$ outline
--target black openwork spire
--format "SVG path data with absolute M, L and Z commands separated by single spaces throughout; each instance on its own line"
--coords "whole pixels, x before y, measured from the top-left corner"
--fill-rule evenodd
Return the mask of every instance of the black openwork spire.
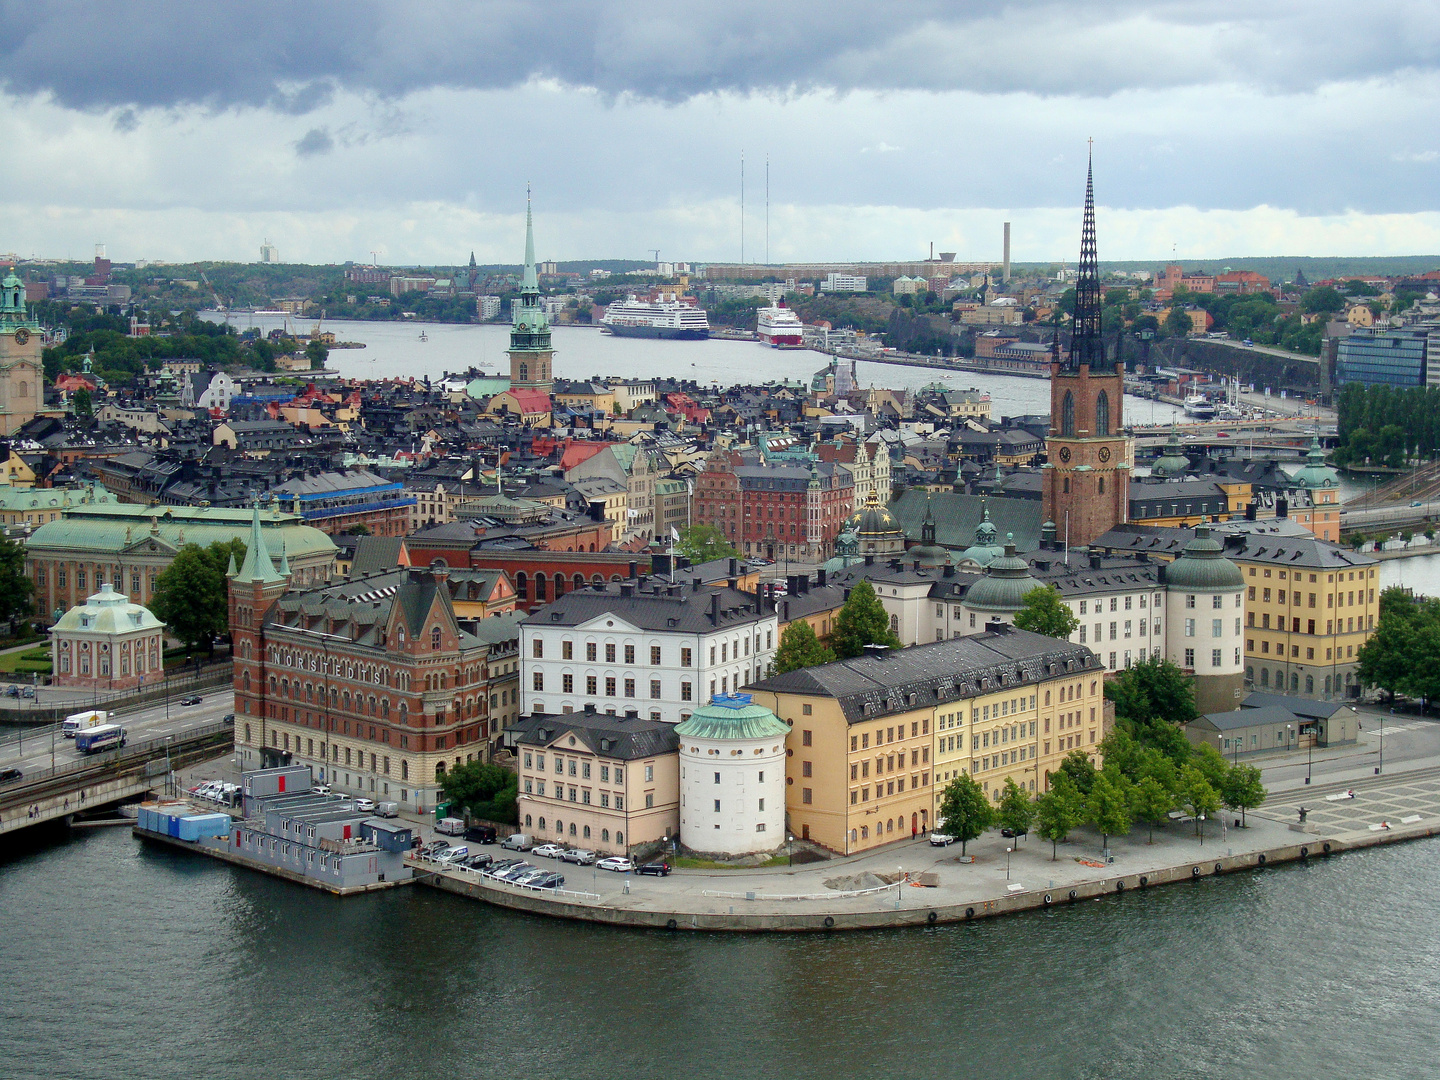
M 1087 180 L 1082 230 L 1082 244 L 1076 286 L 1074 321 L 1069 366 L 1077 367 L 1083 363 L 1097 368 L 1105 362 L 1105 351 L 1101 328 L 1102 318 L 1102 299 L 1097 255 L 1093 189 L 1093 150 L 1091 163 L 1087 168 Z

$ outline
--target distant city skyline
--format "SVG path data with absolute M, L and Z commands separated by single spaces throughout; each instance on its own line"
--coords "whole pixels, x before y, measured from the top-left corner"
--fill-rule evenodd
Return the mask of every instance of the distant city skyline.
M 762 161 L 770 159 L 770 261 L 908 260 L 943 248 L 964 261 L 999 260 L 1002 222 L 1011 220 L 1016 263 L 1076 259 L 1087 138 L 1094 137 L 1101 262 L 1263 256 L 1392 256 L 1440 251 L 1440 147 L 1430 122 L 1440 90 L 1440 13 L 1424 2 L 1393 2 L 1356 19 L 1353 4 L 1284 2 L 1235 14 L 1164 2 L 962 5 L 916 0 L 899 20 L 872 5 L 734 3 L 712 9 L 637 11 L 621 3 L 396 7 L 380 4 L 175 6 L 157 20 L 151 7 L 122 2 L 95 6 L 80 20 L 69 6 L 37 0 L 12 14 L 0 92 L 12 141 L 0 251 L 82 259 L 102 239 L 116 261 L 256 260 L 267 237 L 287 262 L 452 263 L 473 249 L 482 263 L 515 262 L 522 242 L 525 182 L 534 182 L 538 250 L 543 259 L 606 258 L 736 262 L 740 255 L 740 154 L 752 164 L 746 195 L 746 257 L 762 253 L 765 217 Z

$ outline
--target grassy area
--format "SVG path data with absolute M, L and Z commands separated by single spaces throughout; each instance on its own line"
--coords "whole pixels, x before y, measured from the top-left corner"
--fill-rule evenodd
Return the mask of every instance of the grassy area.
M 715 870 L 748 870 L 760 867 L 772 867 L 788 865 L 790 860 L 785 856 L 776 856 L 756 866 L 743 866 L 687 857 L 677 857 L 670 861 L 675 868 Z
M 47 674 L 51 672 L 50 652 L 47 646 L 23 651 L 0 654 L 0 673 L 11 675 Z

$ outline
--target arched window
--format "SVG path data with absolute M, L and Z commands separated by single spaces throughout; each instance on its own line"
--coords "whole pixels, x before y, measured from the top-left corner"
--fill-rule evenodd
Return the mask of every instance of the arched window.
M 1063 486 L 1062 490 L 1064 494 L 1070 494 L 1070 479 L 1067 477 L 1063 479 Z
M 431 629 L 431 650 L 439 650 L 441 646 L 441 631 L 438 626 Z
M 543 573 L 536 573 L 534 578 L 535 596 L 535 600 L 542 602 L 546 600 L 546 594 L 547 576 Z
M 436 763 L 435 770 L 435 778 L 437 783 L 443 781 L 445 774 L 445 763 L 442 761 Z
M 1313 694 L 1314 690 L 1314 677 L 1311 675 L 1307 675 L 1305 683 L 1305 694 Z
M 1068 389 L 1062 401 L 1060 433 L 1063 437 L 1075 437 L 1075 406 L 1073 394 Z
M 575 590 L 582 590 L 585 586 L 585 580 L 582 574 L 577 573 L 573 575 L 573 586 Z
M 528 599 L 528 582 L 527 575 L 523 572 L 517 572 L 515 579 L 516 597 L 520 600 L 524 600 Z
M 1108 436 L 1110 432 L 1110 409 L 1107 392 L 1102 390 L 1096 399 L 1095 414 L 1096 436 Z
M 1098 494 L 1103 495 L 1105 490 L 1105 480 L 1103 476 L 1098 478 Z
M 1298 693 L 1299 687 L 1299 678 L 1298 673 L 1292 673 L 1291 678 L 1291 692 Z

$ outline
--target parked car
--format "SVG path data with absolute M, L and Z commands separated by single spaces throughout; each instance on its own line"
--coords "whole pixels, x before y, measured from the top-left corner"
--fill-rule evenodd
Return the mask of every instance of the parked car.
M 363 797 L 355 799 L 355 808 L 360 811 L 365 812 L 372 812 L 376 809 L 376 805 L 374 801 Z
M 562 846 L 551 843 L 547 843 L 532 848 L 531 854 L 537 856 L 541 856 L 549 858 L 562 858 L 566 850 Z
M 635 872 L 640 875 L 661 876 L 668 876 L 671 871 L 671 867 L 667 862 L 661 861 L 643 864 L 637 867 Z
M 35 697 L 35 687 L 23 687 L 21 693 L 21 698 L 34 699 Z
M 467 829 L 462 818 L 446 817 L 438 822 L 435 831 L 443 835 L 458 836 L 463 835 Z
M 534 865 L 524 861 L 519 861 L 514 865 L 494 875 L 497 879 L 507 881 L 513 881 L 518 878 L 523 876 L 533 870 L 538 869 Z
M 943 847 L 955 843 L 955 837 L 947 834 L 932 832 L 929 837 L 929 843 L 933 846 Z
M 197 695 L 193 695 L 182 698 L 179 703 L 182 706 L 192 706 L 202 704 L 203 698 Z
M 1245 338 L 1247 339 L 1243 339 L 1242 344 L 1246 347 L 1253 347 L 1254 343 L 1252 339 Z
M 422 849 L 422 854 L 426 857 L 432 857 L 437 852 L 448 849 L 450 845 L 447 841 L 435 840 L 426 844 Z
M 627 857 L 609 857 L 599 861 L 595 864 L 597 868 L 619 873 L 627 873 L 634 870 L 634 863 Z
M 555 872 L 545 868 L 535 867 L 521 874 L 513 876 L 510 879 L 513 884 L 522 885 L 529 885 L 538 879 L 550 876 Z
M 394 802 L 382 801 L 376 803 L 375 812 L 376 816 L 384 818 L 393 818 L 398 817 L 398 804 Z
M 472 825 L 465 831 L 464 840 L 486 844 L 494 844 L 497 838 L 497 830 L 492 826 Z
M 235 714 L 233 712 L 222 715 L 221 722 L 226 724 L 233 725 L 235 721 Z
M 505 838 L 501 843 L 501 847 L 509 850 L 524 851 L 529 851 L 533 845 L 531 839 L 527 834 L 519 833 L 515 833 Z
M 484 872 L 491 876 L 497 876 L 501 873 L 520 864 L 521 860 L 513 859 L 504 859 L 492 863 L 489 867 L 485 868 Z
M 525 882 L 531 887 L 544 889 L 557 889 L 564 885 L 566 879 L 557 872 L 546 872 L 538 878 Z
M 479 870 L 493 864 L 495 858 L 490 854 L 485 852 L 481 852 L 470 856 L 465 861 L 465 865 L 474 870 Z
M 561 857 L 563 861 L 583 865 L 593 865 L 596 861 L 596 855 L 593 851 L 585 849 L 572 849 L 566 851 Z
M 443 863 L 458 862 L 469 856 L 469 848 L 462 844 L 447 849 L 436 856 L 436 861 Z
M 332 791 L 331 787 L 327 784 L 319 784 L 313 785 L 310 790 L 312 793 L 322 795 L 330 795 Z
M 1016 831 L 1008 827 L 1001 828 L 1001 837 L 1010 838 L 1015 838 L 1017 835 L 1022 836 L 1029 834 L 1022 832 L 1017 834 Z
M 440 861 L 451 849 L 449 844 L 432 844 L 422 850 L 422 856 L 430 861 Z
M 5 696 L 9 697 L 20 698 L 20 688 L 16 685 L 9 685 L 5 691 Z
M 0 784 L 17 782 L 23 778 L 23 774 L 21 769 L 13 767 L 0 769 Z

